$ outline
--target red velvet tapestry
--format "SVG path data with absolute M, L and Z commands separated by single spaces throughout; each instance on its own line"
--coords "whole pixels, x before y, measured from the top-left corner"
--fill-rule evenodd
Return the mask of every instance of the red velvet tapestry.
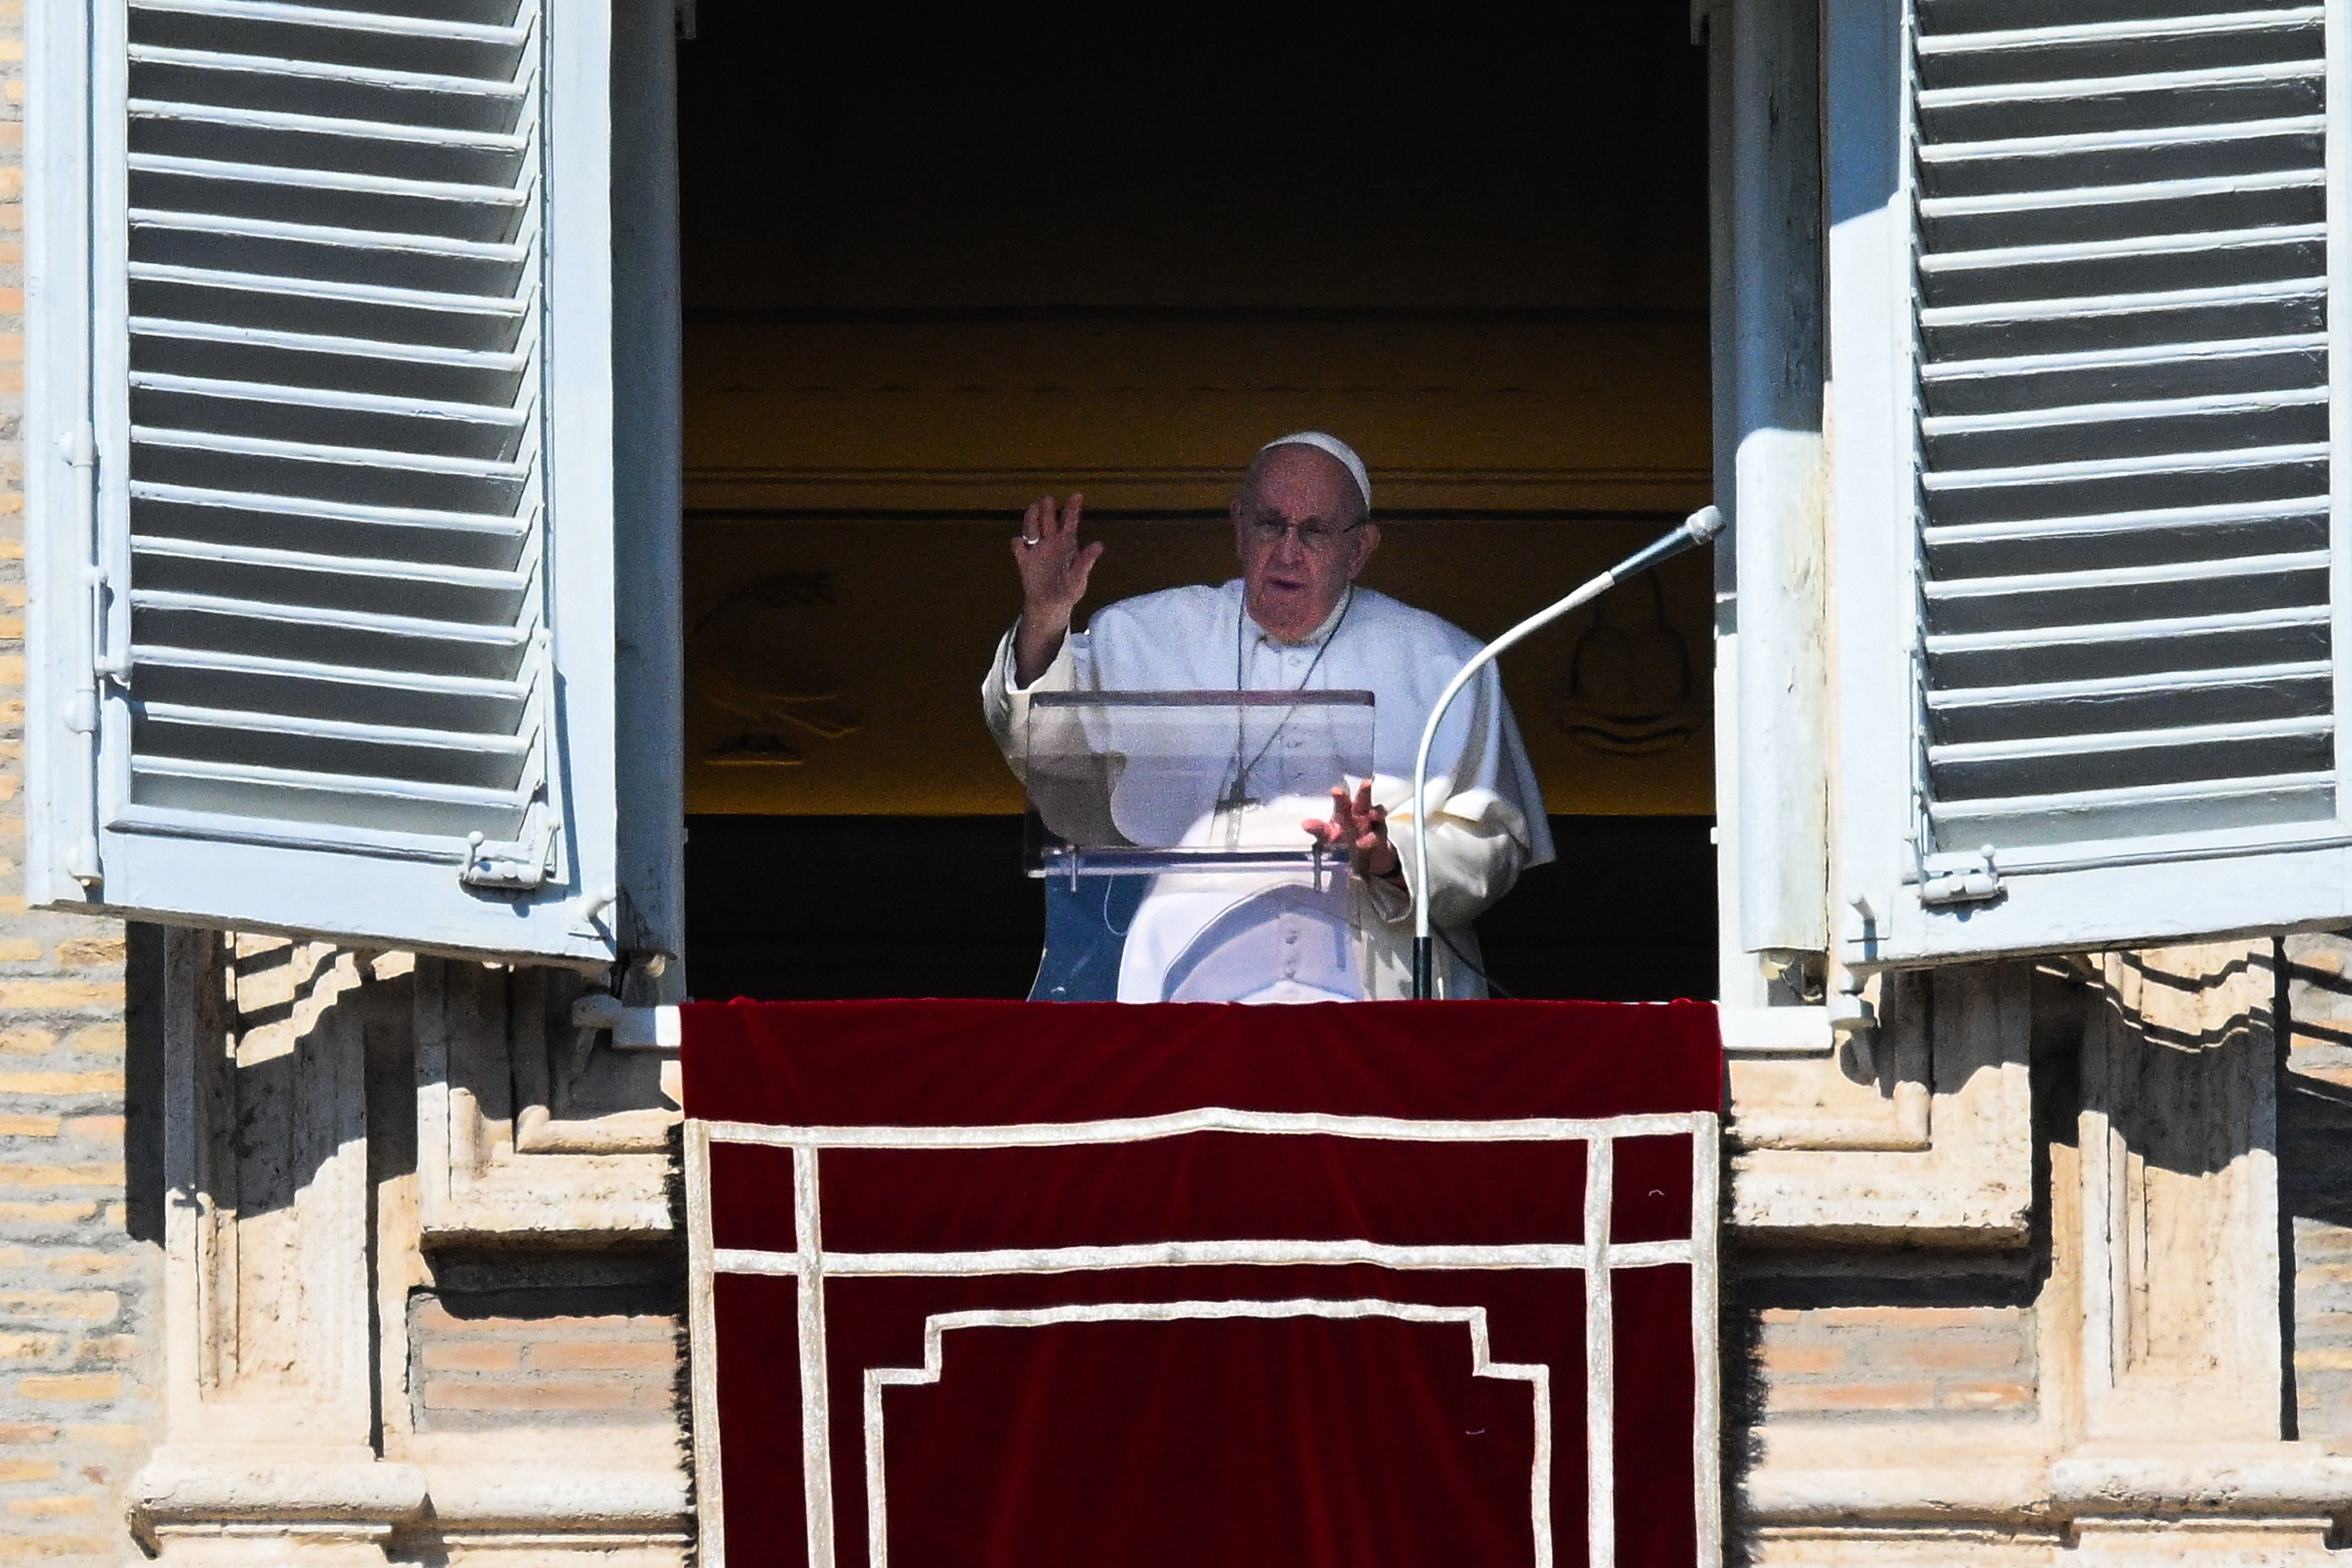
M 689 1005 L 683 1016 L 698 1486 L 708 1568 L 1339 1568 L 1710 1564 L 1719 1560 L 1714 1276 L 1721 1050 L 1712 1005 L 1486 1002 L 1265 1006 L 914 1002 Z

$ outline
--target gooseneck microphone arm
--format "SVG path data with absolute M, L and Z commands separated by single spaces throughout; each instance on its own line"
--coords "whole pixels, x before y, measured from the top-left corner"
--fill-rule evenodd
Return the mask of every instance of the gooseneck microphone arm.
M 1413 998 L 1427 999 L 1433 994 L 1433 965 L 1428 848 L 1427 770 L 1430 753 L 1440 724 L 1455 698 L 1481 670 L 1521 640 L 1616 585 L 1718 535 L 1726 525 L 1719 509 L 1711 505 L 1691 515 L 1682 525 L 1496 638 L 1467 661 L 1446 686 L 1432 710 L 1420 739 L 1412 777 L 1414 878 L 1411 886 L 1414 902 Z

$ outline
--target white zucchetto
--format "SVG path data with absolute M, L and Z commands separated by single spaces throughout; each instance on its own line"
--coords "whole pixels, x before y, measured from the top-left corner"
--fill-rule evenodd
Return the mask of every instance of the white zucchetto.
M 1337 437 L 1320 431 L 1303 431 L 1286 435 L 1268 443 L 1260 449 L 1261 454 L 1284 446 L 1305 446 L 1319 450 L 1337 460 L 1348 470 L 1360 492 L 1368 518 L 1372 507 L 1370 480 L 1365 465 L 1354 450 Z

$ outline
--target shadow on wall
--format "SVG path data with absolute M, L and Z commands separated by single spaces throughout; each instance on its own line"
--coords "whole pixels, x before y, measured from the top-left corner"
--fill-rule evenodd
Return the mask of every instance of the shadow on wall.
M 163 983 L 164 927 L 132 921 L 126 926 L 124 1133 L 125 1231 L 131 1240 L 161 1245 L 165 1240 L 166 1176 L 164 1166 L 165 1017 Z
M 2284 943 L 2292 1032 L 2279 1101 L 2282 1206 L 2294 1220 L 2328 1230 L 2338 1252 L 2352 1257 L 2352 976 L 2345 973 L 2352 957 L 2352 941 L 2340 934 L 2315 933 L 2288 937 Z
M 1043 936 L 1043 901 L 1037 885 L 1020 871 L 1021 824 L 1017 817 L 741 816 L 690 816 L 688 852 L 688 983 L 698 998 L 808 999 L 902 996 L 1024 997 L 1032 984 Z M 1642 1001 L 1715 994 L 1715 860 L 1706 817 L 1552 817 L 1559 860 L 1533 871 L 1479 926 L 1492 976 L 1516 996 Z

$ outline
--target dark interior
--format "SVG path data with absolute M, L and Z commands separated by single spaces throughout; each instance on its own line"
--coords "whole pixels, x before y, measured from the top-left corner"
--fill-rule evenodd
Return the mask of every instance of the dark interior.
M 698 36 L 679 49 L 684 285 L 688 310 L 1365 310 L 1704 308 L 1707 279 L 1705 68 L 1683 0 L 1639 0 L 1614 5 L 1367 11 L 1294 4 L 1167 11 L 781 5 L 767 0 L 699 0 Z
M 1022 873 L 1020 818 L 700 816 L 688 819 L 688 985 L 699 998 L 803 999 L 926 995 L 1020 998 L 1036 973 L 1044 926 L 1040 885 Z M 1714 854 L 1704 817 L 1552 817 L 1559 859 L 1532 871 L 1478 926 L 1490 977 L 1517 997 L 1634 1000 L 1713 995 L 1715 987 Z

